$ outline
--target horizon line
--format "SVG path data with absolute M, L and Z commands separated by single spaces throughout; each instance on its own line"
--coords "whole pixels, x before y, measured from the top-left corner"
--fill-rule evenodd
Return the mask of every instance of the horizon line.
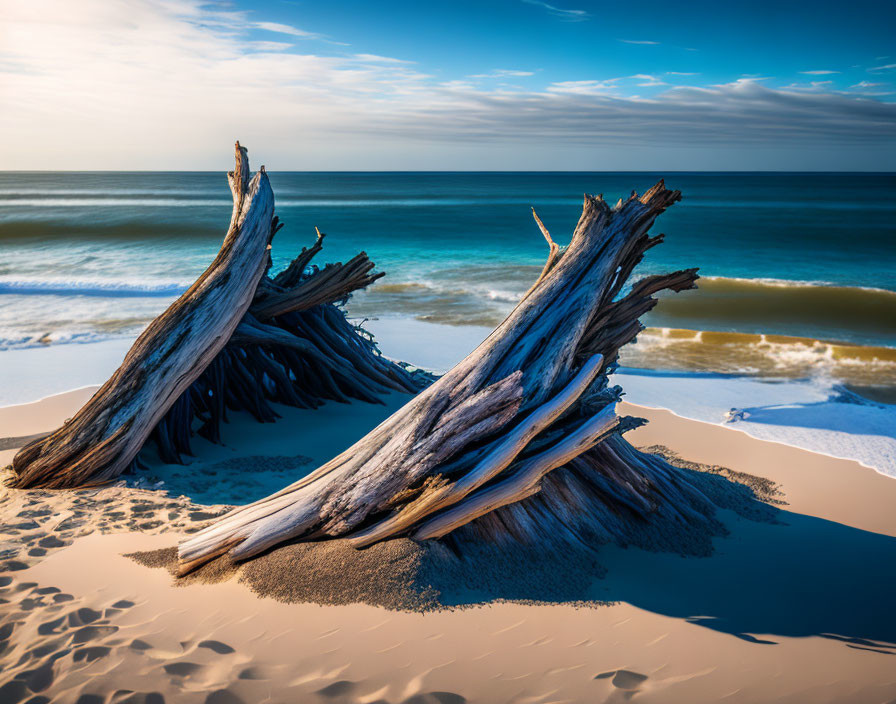
M 292 174 L 333 174 L 337 173 L 402 174 L 601 174 L 641 174 L 646 173 L 693 174 L 710 173 L 733 174 L 880 174 L 888 175 L 896 174 L 896 169 L 886 170 L 839 170 L 817 169 L 800 170 L 784 169 L 731 169 L 719 170 L 715 169 L 695 170 L 645 169 L 596 170 L 526 169 L 461 170 L 399 169 L 317 169 L 299 170 L 295 169 L 273 170 L 265 170 L 269 173 Z M 61 173 L 74 174 L 162 174 L 169 173 L 192 174 L 215 174 L 226 173 L 226 170 L 209 169 L 0 169 L 0 174 L 57 174 Z

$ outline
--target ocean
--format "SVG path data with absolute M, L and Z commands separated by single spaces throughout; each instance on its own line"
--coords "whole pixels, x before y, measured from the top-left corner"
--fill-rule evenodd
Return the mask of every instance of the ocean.
M 666 243 L 650 251 L 638 274 L 643 275 L 678 268 L 700 266 L 700 290 L 665 296 L 645 321 L 649 328 L 623 354 L 623 366 L 789 378 L 823 375 L 876 398 L 893 399 L 896 379 L 896 174 L 837 173 L 666 173 L 667 184 L 682 191 L 684 199 L 661 217 L 653 231 L 666 233 Z M 360 318 L 403 317 L 453 325 L 498 323 L 537 276 L 547 248 L 532 218 L 533 206 L 559 243 L 567 242 L 580 212 L 583 192 L 600 193 L 610 202 L 653 185 L 661 175 L 646 173 L 271 173 L 278 213 L 285 224 L 272 247 L 275 269 L 314 241 L 314 225 L 329 235 L 319 262 L 343 260 L 364 249 L 387 276 L 348 303 L 349 314 Z M 223 173 L 20 173 L 0 172 L 0 350 L 133 337 L 197 277 L 216 253 L 230 217 L 231 198 Z
M 652 233 L 666 233 L 666 242 L 650 251 L 635 276 L 699 266 L 699 290 L 664 296 L 644 321 L 649 327 L 623 351 L 618 378 L 630 401 L 706 422 L 724 423 L 755 436 L 857 461 L 896 477 L 896 305 L 896 174 L 666 173 L 667 185 L 682 191 L 684 199 L 660 217 Z M 645 173 L 270 173 L 279 215 L 286 225 L 273 242 L 274 268 L 279 268 L 315 239 L 314 226 L 328 234 L 318 264 L 346 259 L 364 249 L 387 275 L 347 303 L 349 313 L 377 335 L 384 353 L 442 371 L 468 352 L 503 318 L 540 272 L 548 249 L 530 213 L 533 206 L 559 244 L 568 241 L 580 213 L 583 192 L 602 193 L 609 202 L 652 186 L 661 175 Z M 223 173 L 8 173 L 0 173 L 0 406 L 25 402 L 107 379 L 137 334 L 203 271 L 217 252 L 229 221 L 232 200 Z M 725 421 L 731 408 L 742 410 L 735 422 Z

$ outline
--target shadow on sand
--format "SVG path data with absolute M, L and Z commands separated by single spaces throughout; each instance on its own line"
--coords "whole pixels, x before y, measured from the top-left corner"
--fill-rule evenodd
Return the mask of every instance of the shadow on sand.
M 658 551 L 602 545 L 596 552 L 536 547 L 532 550 L 433 546 L 399 538 L 358 552 L 342 541 L 281 546 L 262 557 L 244 564 L 243 577 L 260 593 L 285 601 L 312 601 L 320 603 L 369 603 L 396 609 L 429 609 L 480 604 L 503 599 L 556 603 L 621 601 L 652 612 L 682 619 L 756 643 L 772 644 L 776 637 L 826 636 L 845 640 L 848 646 L 896 654 L 896 539 L 758 502 L 751 489 L 718 476 L 699 472 L 703 488 L 716 504 L 735 509 L 718 512 L 730 535 L 717 538 L 699 531 L 678 535 L 669 525 L 644 525 L 642 545 L 659 535 L 672 536 Z M 275 449 L 280 456 L 247 457 L 229 448 L 202 446 L 204 458 L 187 467 L 154 467 L 155 475 L 165 470 L 166 488 L 212 503 L 241 503 L 280 487 L 316 465 L 298 455 L 305 448 L 301 434 L 284 436 L 277 424 L 242 423 L 231 427 L 233 447 Z M 353 423 L 329 424 L 326 414 L 283 409 L 284 416 L 316 435 L 335 434 L 324 449 L 331 453 L 345 447 L 375 421 L 395 408 L 376 407 Z M 174 550 L 166 550 L 145 563 L 170 567 Z M 224 490 L 233 476 L 240 478 L 240 501 Z M 203 468 L 215 473 L 210 477 L 196 471 Z M 245 472 L 248 459 L 254 471 Z
M 724 511 L 723 517 L 732 534 L 714 540 L 715 554 L 708 560 L 608 546 L 601 551 L 601 562 L 608 568 L 607 577 L 596 585 L 596 596 L 605 600 L 622 601 L 652 612 L 683 619 L 760 644 L 774 644 L 774 636 L 798 637 L 823 636 L 845 641 L 848 646 L 896 655 L 896 606 L 893 599 L 896 582 L 896 538 L 861 530 L 830 521 L 777 509 L 777 523 L 753 522 Z

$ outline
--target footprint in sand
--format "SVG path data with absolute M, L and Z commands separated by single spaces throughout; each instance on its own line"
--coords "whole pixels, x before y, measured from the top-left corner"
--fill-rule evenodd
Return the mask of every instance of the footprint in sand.
M 19 702 L 24 701 L 28 694 L 27 686 L 25 682 L 21 680 L 13 680 L 1 686 L 0 687 L 0 702 Z
M 21 600 L 18 605 L 19 609 L 23 611 L 31 611 L 37 608 L 45 605 L 43 600 L 40 598 L 33 598 L 29 597 Z
M 76 662 L 81 662 L 83 661 L 89 663 L 106 656 L 111 652 L 111 648 L 103 646 L 92 646 L 76 650 L 73 655 L 73 660 Z
M 228 654 L 236 652 L 231 646 L 216 640 L 204 640 L 199 643 L 197 647 L 209 649 L 218 654 Z
M 65 616 L 60 618 L 40 624 L 37 629 L 39 635 L 46 635 L 59 632 L 59 629 L 64 629 Z
M 226 689 L 222 689 L 210 693 L 206 698 L 204 704 L 245 704 L 244 700 Z
M 219 514 L 215 513 L 200 511 L 194 511 L 189 514 L 190 520 L 194 522 L 205 521 L 214 518 Z
M 641 684 L 648 679 L 648 676 L 637 672 L 622 669 L 602 673 L 595 676 L 595 679 L 605 679 L 612 678 L 611 683 L 618 689 L 634 692 L 640 688 Z
M 9 622 L 0 626 L 0 642 L 4 642 L 8 640 L 12 634 L 16 626 L 16 622 Z
M 421 693 L 413 696 L 403 701 L 402 704 L 465 704 L 467 700 L 465 697 L 455 693 L 440 691 Z
M 85 607 L 68 614 L 68 622 L 71 627 L 78 627 L 87 625 L 101 618 L 101 612 Z
M 11 572 L 24 570 L 28 568 L 27 564 L 19 561 L 11 560 L 5 563 L 0 567 L 0 571 L 6 571 Z
M 335 682 L 319 690 L 315 693 L 322 697 L 329 698 L 333 698 L 346 696 L 356 689 L 357 685 L 353 682 L 345 680 Z
M 112 696 L 110 704 L 165 704 L 165 698 L 160 692 L 136 692 L 129 690 L 120 690 Z
M 64 647 L 65 643 L 65 639 L 55 639 L 35 647 L 28 651 L 28 656 L 38 659 L 48 656 L 53 660 L 63 657 L 72 651 L 70 648 Z
M 47 548 L 57 548 L 64 547 L 65 543 L 61 540 L 54 536 L 49 536 L 40 540 L 38 544 L 40 547 Z
M 192 676 L 202 671 L 205 668 L 200 664 L 189 662 L 177 662 L 175 663 L 170 663 L 163 666 L 164 671 L 172 676 L 184 678 Z
M 264 668 L 253 666 L 244 669 L 239 673 L 238 678 L 242 680 L 266 680 L 271 678 L 271 676 Z
M 73 644 L 77 644 L 84 643 L 106 637 L 115 633 L 119 630 L 117 626 L 84 626 L 74 632 Z
M 103 611 L 103 617 L 108 619 L 119 614 L 124 610 L 134 606 L 134 602 L 126 600 L 119 600 Z
M 45 690 L 54 682 L 54 675 L 51 662 L 38 668 L 20 673 L 16 678 L 24 680 L 30 691 L 37 693 Z

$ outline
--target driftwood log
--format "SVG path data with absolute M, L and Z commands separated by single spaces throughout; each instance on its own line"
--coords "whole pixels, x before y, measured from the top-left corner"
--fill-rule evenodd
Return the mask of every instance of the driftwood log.
M 313 268 L 312 260 L 322 249 L 324 235 L 318 231 L 316 244 L 300 253 L 287 268 L 272 278 L 265 275 L 259 284 L 252 303 L 226 346 L 203 373 L 175 403 L 157 426 L 152 436 L 162 461 L 179 464 L 182 454 L 189 454 L 194 420 L 200 421 L 197 433 L 213 442 L 221 442 L 221 425 L 228 409 L 248 411 L 260 422 L 272 422 L 279 417 L 270 402 L 312 409 L 327 401 L 347 402 L 353 399 L 382 404 L 381 396 L 390 391 L 415 393 L 434 380 L 431 374 L 382 357 L 371 335 L 362 328 L 350 323 L 340 305 L 353 291 L 363 288 L 382 276 L 383 272 L 371 273 L 374 265 L 363 251 L 345 264 L 328 264 L 322 269 Z
M 369 334 L 349 322 L 337 304 L 382 276 L 363 252 L 347 262 L 318 269 L 311 262 L 322 248 L 324 236 L 318 231 L 316 244 L 304 250 L 277 276 L 268 276 L 271 238 L 282 226 L 274 215 L 274 195 L 263 167 L 250 179 L 247 151 L 236 143 L 236 169 L 228 175 L 234 203 L 230 225 L 218 256 L 196 282 L 139 336 L 120 367 L 82 409 L 60 429 L 23 447 L 13 459 L 11 485 L 18 488 L 69 488 L 106 482 L 134 466 L 145 443 L 152 437 L 163 461 L 180 462 L 182 453 L 188 453 L 195 424 L 202 436 L 218 443 L 227 409 L 250 411 L 260 422 L 277 419 L 270 401 L 312 409 L 327 400 L 381 402 L 380 395 L 388 391 L 415 392 L 433 380 L 429 374 L 408 369 L 381 356 Z
M 474 352 L 345 452 L 274 495 L 234 510 L 179 545 L 179 570 L 182 575 L 219 555 L 242 561 L 286 541 L 345 538 L 358 548 L 392 537 L 471 539 L 493 542 L 559 537 L 578 543 L 621 539 L 635 523 L 659 516 L 680 526 L 710 523 L 714 507 L 684 473 L 658 457 L 634 450 L 621 434 L 642 422 L 614 413 L 622 389 L 609 386 L 607 376 L 615 367 L 620 347 L 634 339 L 642 327 L 637 319 L 655 305 L 654 294 L 664 289 L 678 291 L 694 287 L 696 269 L 643 278 L 627 289 L 626 282 L 646 251 L 663 240 L 647 234 L 657 216 L 681 197 L 660 182 L 640 197 L 635 194 L 611 207 L 600 197 L 585 196 L 583 212 L 567 248 L 558 247 L 536 214 L 536 220 L 551 248 L 541 276 L 509 316 Z

